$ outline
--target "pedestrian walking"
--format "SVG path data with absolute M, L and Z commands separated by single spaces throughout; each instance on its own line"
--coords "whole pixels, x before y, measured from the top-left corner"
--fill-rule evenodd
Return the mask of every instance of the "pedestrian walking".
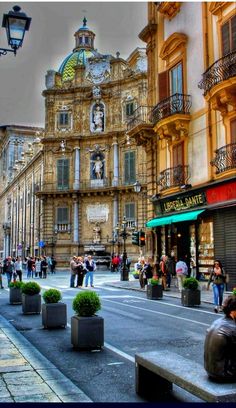
M 2 281 L 3 269 L 3 260 L 0 260 L 0 289 L 4 289 Z
M 150 280 L 153 276 L 154 269 L 154 265 L 152 257 L 148 257 L 144 264 L 144 274 L 145 272 L 144 284 L 147 285 L 148 281 L 149 278 Z
M 12 260 L 11 256 L 8 256 L 4 262 L 4 268 L 7 278 L 8 284 L 8 288 L 9 286 L 13 276 L 14 268 L 14 264 Z
M 27 260 L 27 278 L 29 278 L 33 277 L 33 259 L 32 257 L 28 257 Z
M 94 273 L 95 269 L 96 271 L 96 264 L 94 260 L 93 260 L 91 255 L 88 255 L 87 260 L 85 262 L 85 268 L 87 271 L 85 278 L 85 285 L 87 288 L 89 280 L 90 282 L 90 286 L 93 287 L 94 287 L 93 283 Z
M 145 258 L 143 256 L 139 258 L 137 264 L 136 262 L 135 267 L 139 274 L 139 281 L 140 287 L 141 289 L 145 289 L 146 275 L 144 271 L 145 262 Z
M 70 262 L 70 271 L 71 275 L 70 276 L 70 287 L 74 288 L 75 282 L 76 273 L 77 261 L 77 257 L 75 256 L 73 256 Z
M 36 258 L 35 263 L 35 277 L 42 277 L 41 268 L 41 262 L 40 258 Z
M 166 263 L 167 273 L 167 287 L 170 288 L 172 279 L 176 280 L 176 265 L 175 256 L 173 254 L 169 254 L 167 257 Z
M 176 264 L 176 273 L 178 285 L 179 291 L 181 292 L 183 288 L 183 283 L 184 279 L 188 276 L 188 269 L 187 265 L 183 259 L 184 258 L 180 258 L 178 262 Z
M 42 274 L 42 278 L 45 279 L 47 278 L 47 271 L 48 265 L 46 256 L 44 256 L 42 261 L 41 262 L 41 268 Z
M 212 283 L 213 292 L 214 300 L 214 309 L 215 313 L 218 313 L 218 311 L 222 312 L 222 305 L 224 289 L 225 284 L 226 280 L 226 274 L 221 262 L 219 260 L 215 260 L 214 265 L 210 272 L 210 276 L 207 285 L 207 289 L 208 291 L 211 283 Z
M 57 262 L 54 256 L 52 254 L 51 259 L 51 274 L 55 274 L 56 273 L 55 270 Z
M 160 269 L 162 280 L 162 284 L 163 290 L 167 290 L 168 284 L 168 274 L 166 262 L 167 261 L 167 257 L 166 255 L 162 255 L 160 263 Z
M 22 280 L 22 260 L 20 256 L 19 255 L 16 259 L 15 264 L 14 262 L 14 267 L 16 275 L 16 279 L 18 276 L 20 283 Z

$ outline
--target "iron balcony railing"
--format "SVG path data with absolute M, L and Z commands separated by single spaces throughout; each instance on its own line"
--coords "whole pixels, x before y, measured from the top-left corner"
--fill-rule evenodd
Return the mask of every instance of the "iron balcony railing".
M 96 179 L 84 180 L 79 182 L 78 190 L 96 190 L 98 191 L 103 188 L 116 187 L 132 186 L 138 179 L 141 184 L 146 184 L 146 174 L 137 174 L 133 177 L 120 177 L 116 179 L 112 177 L 100 179 Z M 42 187 L 40 192 L 48 193 L 57 191 L 60 192 L 67 192 L 74 189 L 72 186 L 67 186 L 64 188 L 58 187 L 56 183 L 45 183 Z
M 216 167 L 216 174 L 219 174 L 223 172 L 228 170 L 235 169 L 236 167 L 236 143 L 231 143 L 220 148 L 215 151 L 216 157 L 211 161 L 211 165 Z
M 160 172 L 160 177 L 158 181 L 159 186 L 160 184 L 161 190 L 165 190 L 172 187 L 178 187 L 176 186 L 186 185 L 188 181 L 190 176 L 189 173 L 189 166 L 187 165 L 178 165 L 178 166 L 165 169 L 164 171 Z
M 198 85 L 199 88 L 204 90 L 204 96 L 216 85 L 232 77 L 236 76 L 236 51 L 234 51 L 221 58 L 215 62 L 203 73 L 202 78 Z
M 133 112 L 132 116 L 130 116 L 129 120 L 127 123 L 127 129 L 128 131 L 141 124 L 148 124 L 152 125 L 151 118 L 151 114 L 153 107 L 147 106 L 140 106 Z
M 176 93 L 161 101 L 153 108 L 152 113 L 152 123 L 154 124 L 163 119 L 172 115 L 177 114 L 189 114 L 192 103 L 190 95 L 180 94 L 181 93 Z

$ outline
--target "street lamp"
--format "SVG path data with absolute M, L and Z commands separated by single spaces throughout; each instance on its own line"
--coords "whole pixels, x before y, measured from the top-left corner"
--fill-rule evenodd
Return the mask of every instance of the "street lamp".
M 22 46 L 24 38 L 25 32 L 29 30 L 30 24 L 31 22 L 31 18 L 27 16 L 24 12 L 20 12 L 21 7 L 17 6 L 13 6 L 13 12 L 11 9 L 7 14 L 3 14 L 2 27 L 6 29 L 6 33 L 8 42 L 8 45 L 12 48 L 10 49 L 0 48 L 0 56 L 5 55 L 9 52 L 13 52 L 15 56 L 18 49 Z
M 120 231 L 119 236 L 121 236 L 123 239 L 123 250 L 122 261 L 121 272 L 121 276 L 120 280 L 123 281 L 128 281 L 129 279 L 129 271 L 127 265 L 127 259 L 126 244 L 126 240 L 129 235 L 126 230 L 127 226 L 127 224 L 126 217 L 124 216 L 122 224 L 123 229 Z M 119 231 L 119 227 L 117 227 L 118 232 Z

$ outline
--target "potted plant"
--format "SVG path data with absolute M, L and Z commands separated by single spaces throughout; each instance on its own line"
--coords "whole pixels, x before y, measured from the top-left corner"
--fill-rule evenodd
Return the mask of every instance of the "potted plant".
M 73 310 L 75 311 L 76 315 L 72 316 L 71 321 L 71 341 L 72 345 L 76 348 L 94 349 L 101 348 L 104 344 L 104 319 L 96 314 L 97 311 L 101 309 L 101 304 L 100 299 L 96 292 L 92 291 L 85 291 L 87 292 L 82 292 L 76 295 L 72 303 Z
M 188 277 L 190 278 L 185 278 L 183 282 L 183 288 L 181 294 L 181 301 L 183 306 L 187 306 L 192 307 L 190 306 L 200 305 L 201 302 L 200 297 L 201 292 L 200 292 L 199 288 L 199 284 L 197 279 L 193 277 Z
M 9 287 L 10 288 L 9 295 L 9 303 L 14 305 L 17 304 L 22 304 L 22 292 L 21 290 L 23 283 L 19 281 L 13 281 L 15 282 L 10 282 Z
M 39 284 L 36 282 L 30 281 L 22 284 L 22 308 L 23 314 L 39 314 L 41 311 L 41 293 L 40 295 L 41 288 Z
M 157 300 L 163 297 L 163 290 L 162 285 L 158 277 L 154 277 L 148 280 L 147 291 L 147 297 L 148 299 Z
M 139 279 L 139 272 L 135 270 L 133 272 L 132 270 L 132 274 L 134 278 L 135 279 Z
M 66 327 L 67 323 L 67 308 L 65 303 L 59 302 L 62 298 L 61 291 L 52 288 L 45 291 L 42 296 L 45 303 L 42 306 L 42 323 L 45 328 Z

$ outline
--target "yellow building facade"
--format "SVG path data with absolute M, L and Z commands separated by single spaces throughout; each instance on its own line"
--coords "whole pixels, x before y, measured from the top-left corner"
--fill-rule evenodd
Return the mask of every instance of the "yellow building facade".
M 149 230 L 151 253 L 159 258 L 164 254 L 172 254 L 177 259 L 185 257 L 189 265 L 195 263 L 197 277 L 204 282 L 209 278 L 209 270 L 215 258 L 221 260 L 229 276 L 228 289 L 236 285 L 236 263 L 233 248 L 236 244 L 236 113 L 235 107 L 236 83 L 235 59 L 236 55 L 236 10 L 234 2 L 149 2 L 148 7 L 148 23 L 139 36 L 147 44 L 148 72 L 148 96 L 146 109 L 149 113 L 144 121 L 141 114 L 143 107 L 139 107 L 139 121 L 128 123 L 128 135 L 145 148 L 147 161 L 147 193 L 156 199 L 147 202 L 147 226 Z
M 86 18 L 83 24 L 75 34 L 75 48 L 63 61 L 58 71 L 48 71 L 46 75 L 46 89 L 42 92 L 45 99 L 45 129 L 39 129 L 33 144 L 27 147 L 29 160 L 18 167 L 6 188 L 2 189 L 0 197 L 3 209 L 2 219 L 6 228 L 1 231 L 2 256 L 13 255 L 54 255 L 59 265 L 67 264 L 72 255 L 90 252 L 110 255 L 114 252 L 123 253 L 123 241 L 120 235 L 124 216 L 128 235 L 126 244 L 128 256 L 136 260 L 140 250 L 131 243 L 131 234 L 134 229 L 139 229 L 145 225 L 145 200 L 134 191 L 134 183 L 138 180 L 142 187 L 142 191 L 146 191 L 146 150 L 128 139 L 127 132 L 127 122 L 139 105 L 146 105 L 147 91 L 146 53 L 144 48 L 136 48 L 126 61 L 117 53 L 115 57 L 111 55 L 102 55 L 94 48 L 95 34 L 88 28 Z M 23 189 L 26 202 L 24 209 L 19 203 L 18 219 L 13 218 L 12 213 L 7 215 L 6 204 L 10 199 L 12 204 L 24 199 L 16 192 Z M 25 226 L 20 223 L 24 211 L 30 206 L 30 218 L 25 216 Z M 29 236 L 27 227 L 31 232 Z

